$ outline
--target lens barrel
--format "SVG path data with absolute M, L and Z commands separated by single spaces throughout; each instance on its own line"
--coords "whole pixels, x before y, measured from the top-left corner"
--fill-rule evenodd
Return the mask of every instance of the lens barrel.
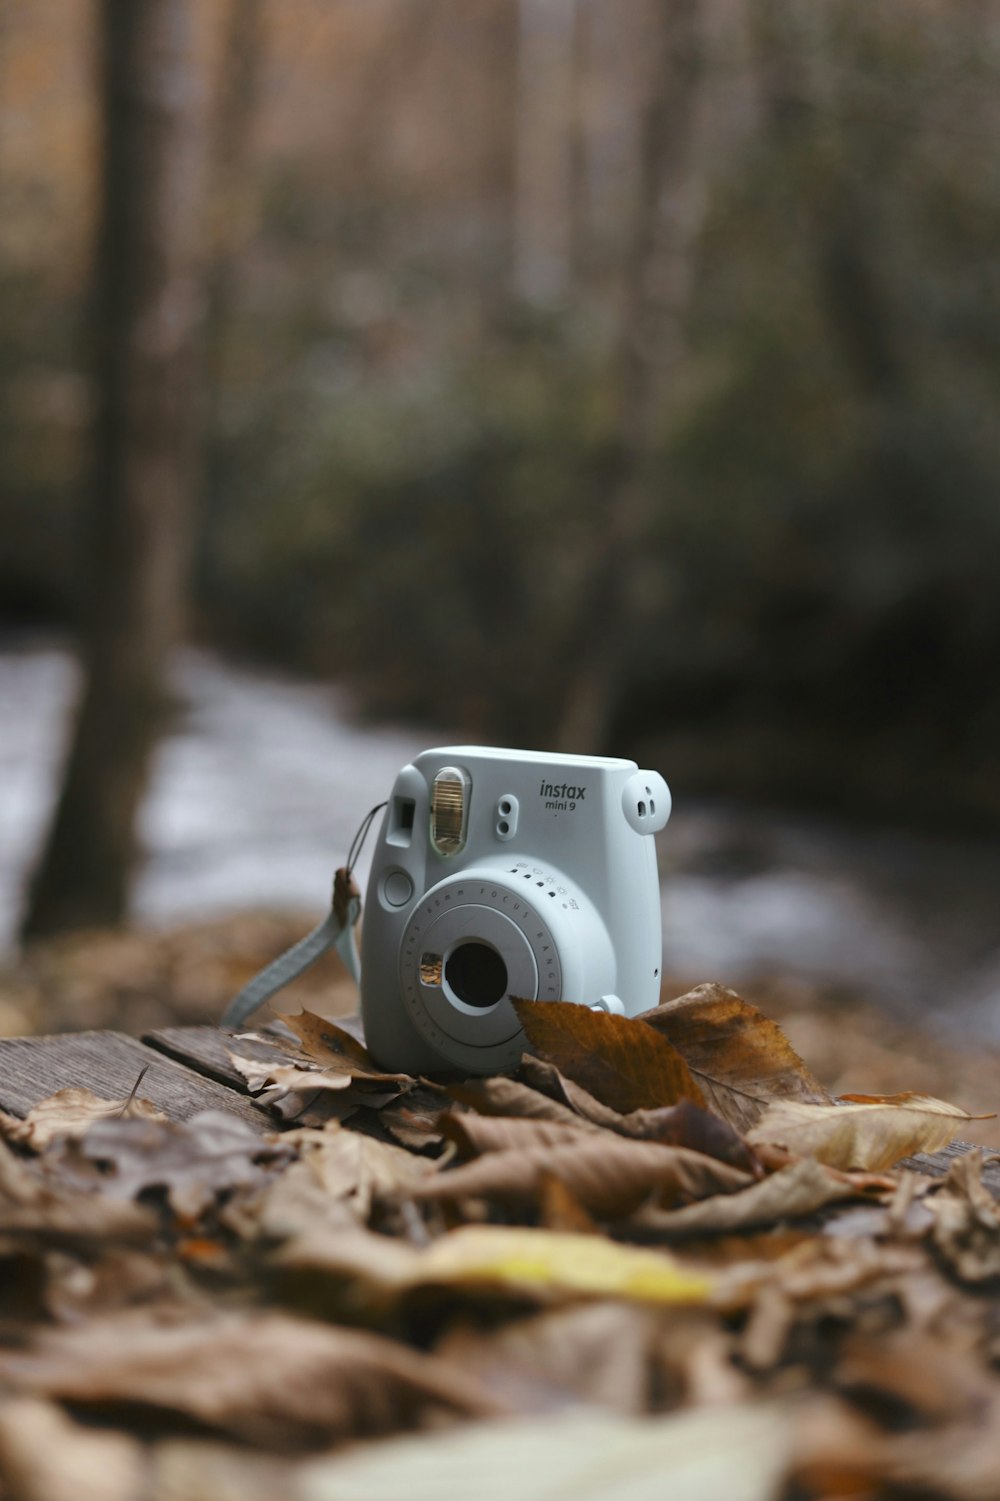
M 491 947 L 478 941 L 460 943 L 449 955 L 444 968 L 445 980 L 457 998 L 465 1004 L 477 1008 L 486 1009 L 493 1006 L 506 994 L 508 986 L 507 966 L 499 953 Z

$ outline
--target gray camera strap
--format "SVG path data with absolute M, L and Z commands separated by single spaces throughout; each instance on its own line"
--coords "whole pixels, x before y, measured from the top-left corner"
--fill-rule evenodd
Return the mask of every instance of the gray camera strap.
M 361 896 L 351 874 L 375 817 L 387 804 L 383 802 L 370 809 L 353 838 L 346 865 L 335 872 L 330 913 L 318 926 L 255 975 L 228 1004 L 221 1019 L 220 1026 L 231 1031 L 243 1026 L 254 1012 L 275 994 L 294 980 L 330 949 L 336 949 L 355 982 L 360 984 L 360 962 L 354 930 L 361 914 Z
M 226 1007 L 220 1022 L 221 1028 L 234 1030 L 244 1025 L 251 1015 L 275 994 L 295 979 L 331 948 L 335 948 L 356 982 L 360 981 L 360 964 L 354 930 L 361 912 L 361 898 L 345 867 L 337 871 L 331 908 L 326 918 L 307 935 L 285 951 L 252 978 Z

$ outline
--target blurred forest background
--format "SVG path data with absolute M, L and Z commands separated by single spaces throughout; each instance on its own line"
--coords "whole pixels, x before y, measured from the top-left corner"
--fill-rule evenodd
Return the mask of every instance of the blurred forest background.
M 169 184 L 155 211 L 186 225 L 178 272 L 189 346 L 171 443 L 153 437 L 152 495 L 175 460 L 155 547 L 175 550 L 176 585 L 147 568 L 138 593 L 165 617 L 153 655 L 177 636 L 172 591 L 184 594 L 187 640 L 347 687 L 362 716 L 451 729 L 471 739 L 639 756 L 684 791 L 991 839 L 1000 837 L 1000 504 L 1000 4 L 995 0 L 204 0 L 143 3 L 158 16 L 163 111 L 177 133 L 157 147 Z M 103 541 L 93 431 L 108 421 L 93 330 L 117 283 L 100 175 L 121 123 L 98 84 L 98 58 L 129 0 L 5 0 L 0 12 L 0 626 L 8 634 L 53 627 L 93 642 L 96 617 L 136 560 Z

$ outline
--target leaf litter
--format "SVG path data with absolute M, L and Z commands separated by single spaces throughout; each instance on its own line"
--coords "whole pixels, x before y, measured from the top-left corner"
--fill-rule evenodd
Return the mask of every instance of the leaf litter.
M 773 1021 L 730 990 L 709 984 L 631 1020 L 568 1004 L 517 1002 L 530 1050 L 511 1077 L 422 1080 L 380 1070 L 351 1022 L 285 1015 L 280 1033 L 232 1038 L 229 1055 L 277 1128 L 263 1138 L 230 1114 L 167 1122 L 138 1097 L 105 1102 L 81 1087 L 40 1102 L 24 1121 L 0 1118 L 0 1494 L 32 1500 L 103 1493 L 114 1501 L 287 1496 L 295 1501 L 520 1494 L 528 1501 L 661 1495 L 809 1501 L 838 1495 L 976 1501 L 1000 1492 L 1000 1208 L 984 1181 L 981 1153 L 960 1156 L 937 1182 L 895 1164 L 942 1147 L 975 1116 L 923 1095 L 829 1097 Z

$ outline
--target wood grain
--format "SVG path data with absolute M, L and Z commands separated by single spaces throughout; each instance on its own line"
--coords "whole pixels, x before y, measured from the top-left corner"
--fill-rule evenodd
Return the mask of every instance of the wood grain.
M 164 1028 L 143 1034 L 142 1041 L 150 1047 L 200 1074 L 213 1079 L 244 1095 L 248 1093 L 245 1078 L 232 1066 L 228 1052 L 235 1045 L 232 1035 L 215 1027 L 205 1025 Z M 243 1044 L 243 1051 L 250 1052 L 254 1057 L 263 1056 L 261 1044 Z M 282 1060 L 287 1061 L 276 1049 L 267 1049 Z
M 86 1087 L 105 1099 L 127 1098 L 144 1066 L 149 1065 L 139 1092 L 173 1120 L 184 1120 L 204 1110 L 220 1109 L 236 1115 L 262 1133 L 274 1129 L 274 1118 L 243 1095 L 178 1063 L 134 1038 L 118 1032 L 80 1032 L 47 1037 L 12 1038 L 0 1041 L 0 1108 L 23 1118 L 34 1104 L 65 1087 Z
M 954 1160 L 976 1150 L 975 1146 L 967 1143 L 956 1142 L 933 1154 L 919 1154 L 903 1159 L 897 1166 L 937 1178 L 945 1176 Z M 995 1197 L 1000 1198 L 1000 1162 L 987 1162 L 983 1169 L 982 1178 L 984 1184 Z
M 237 1039 L 230 1033 L 211 1026 L 193 1026 L 161 1029 L 145 1034 L 143 1040 L 148 1046 L 166 1054 L 180 1063 L 245 1095 L 249 1094 L 246 1079 L 231 1065 L 229 1050 L 234 1049 L 243 1055 L 266 1062 L 288 1063 L 288 1054 L 262 1040 Z M 326 1091 L 318 1090 L 311 1096 L 305 1095 L 298 1114 L 283 1121 L 278 1115 L 269 1115 L 275 1130 L 285 1125 L 322 1127 L 336 1112 L 337 1100 Z M 293 1033 L 288 1033 L 290 1040 L 297 1042 Z

